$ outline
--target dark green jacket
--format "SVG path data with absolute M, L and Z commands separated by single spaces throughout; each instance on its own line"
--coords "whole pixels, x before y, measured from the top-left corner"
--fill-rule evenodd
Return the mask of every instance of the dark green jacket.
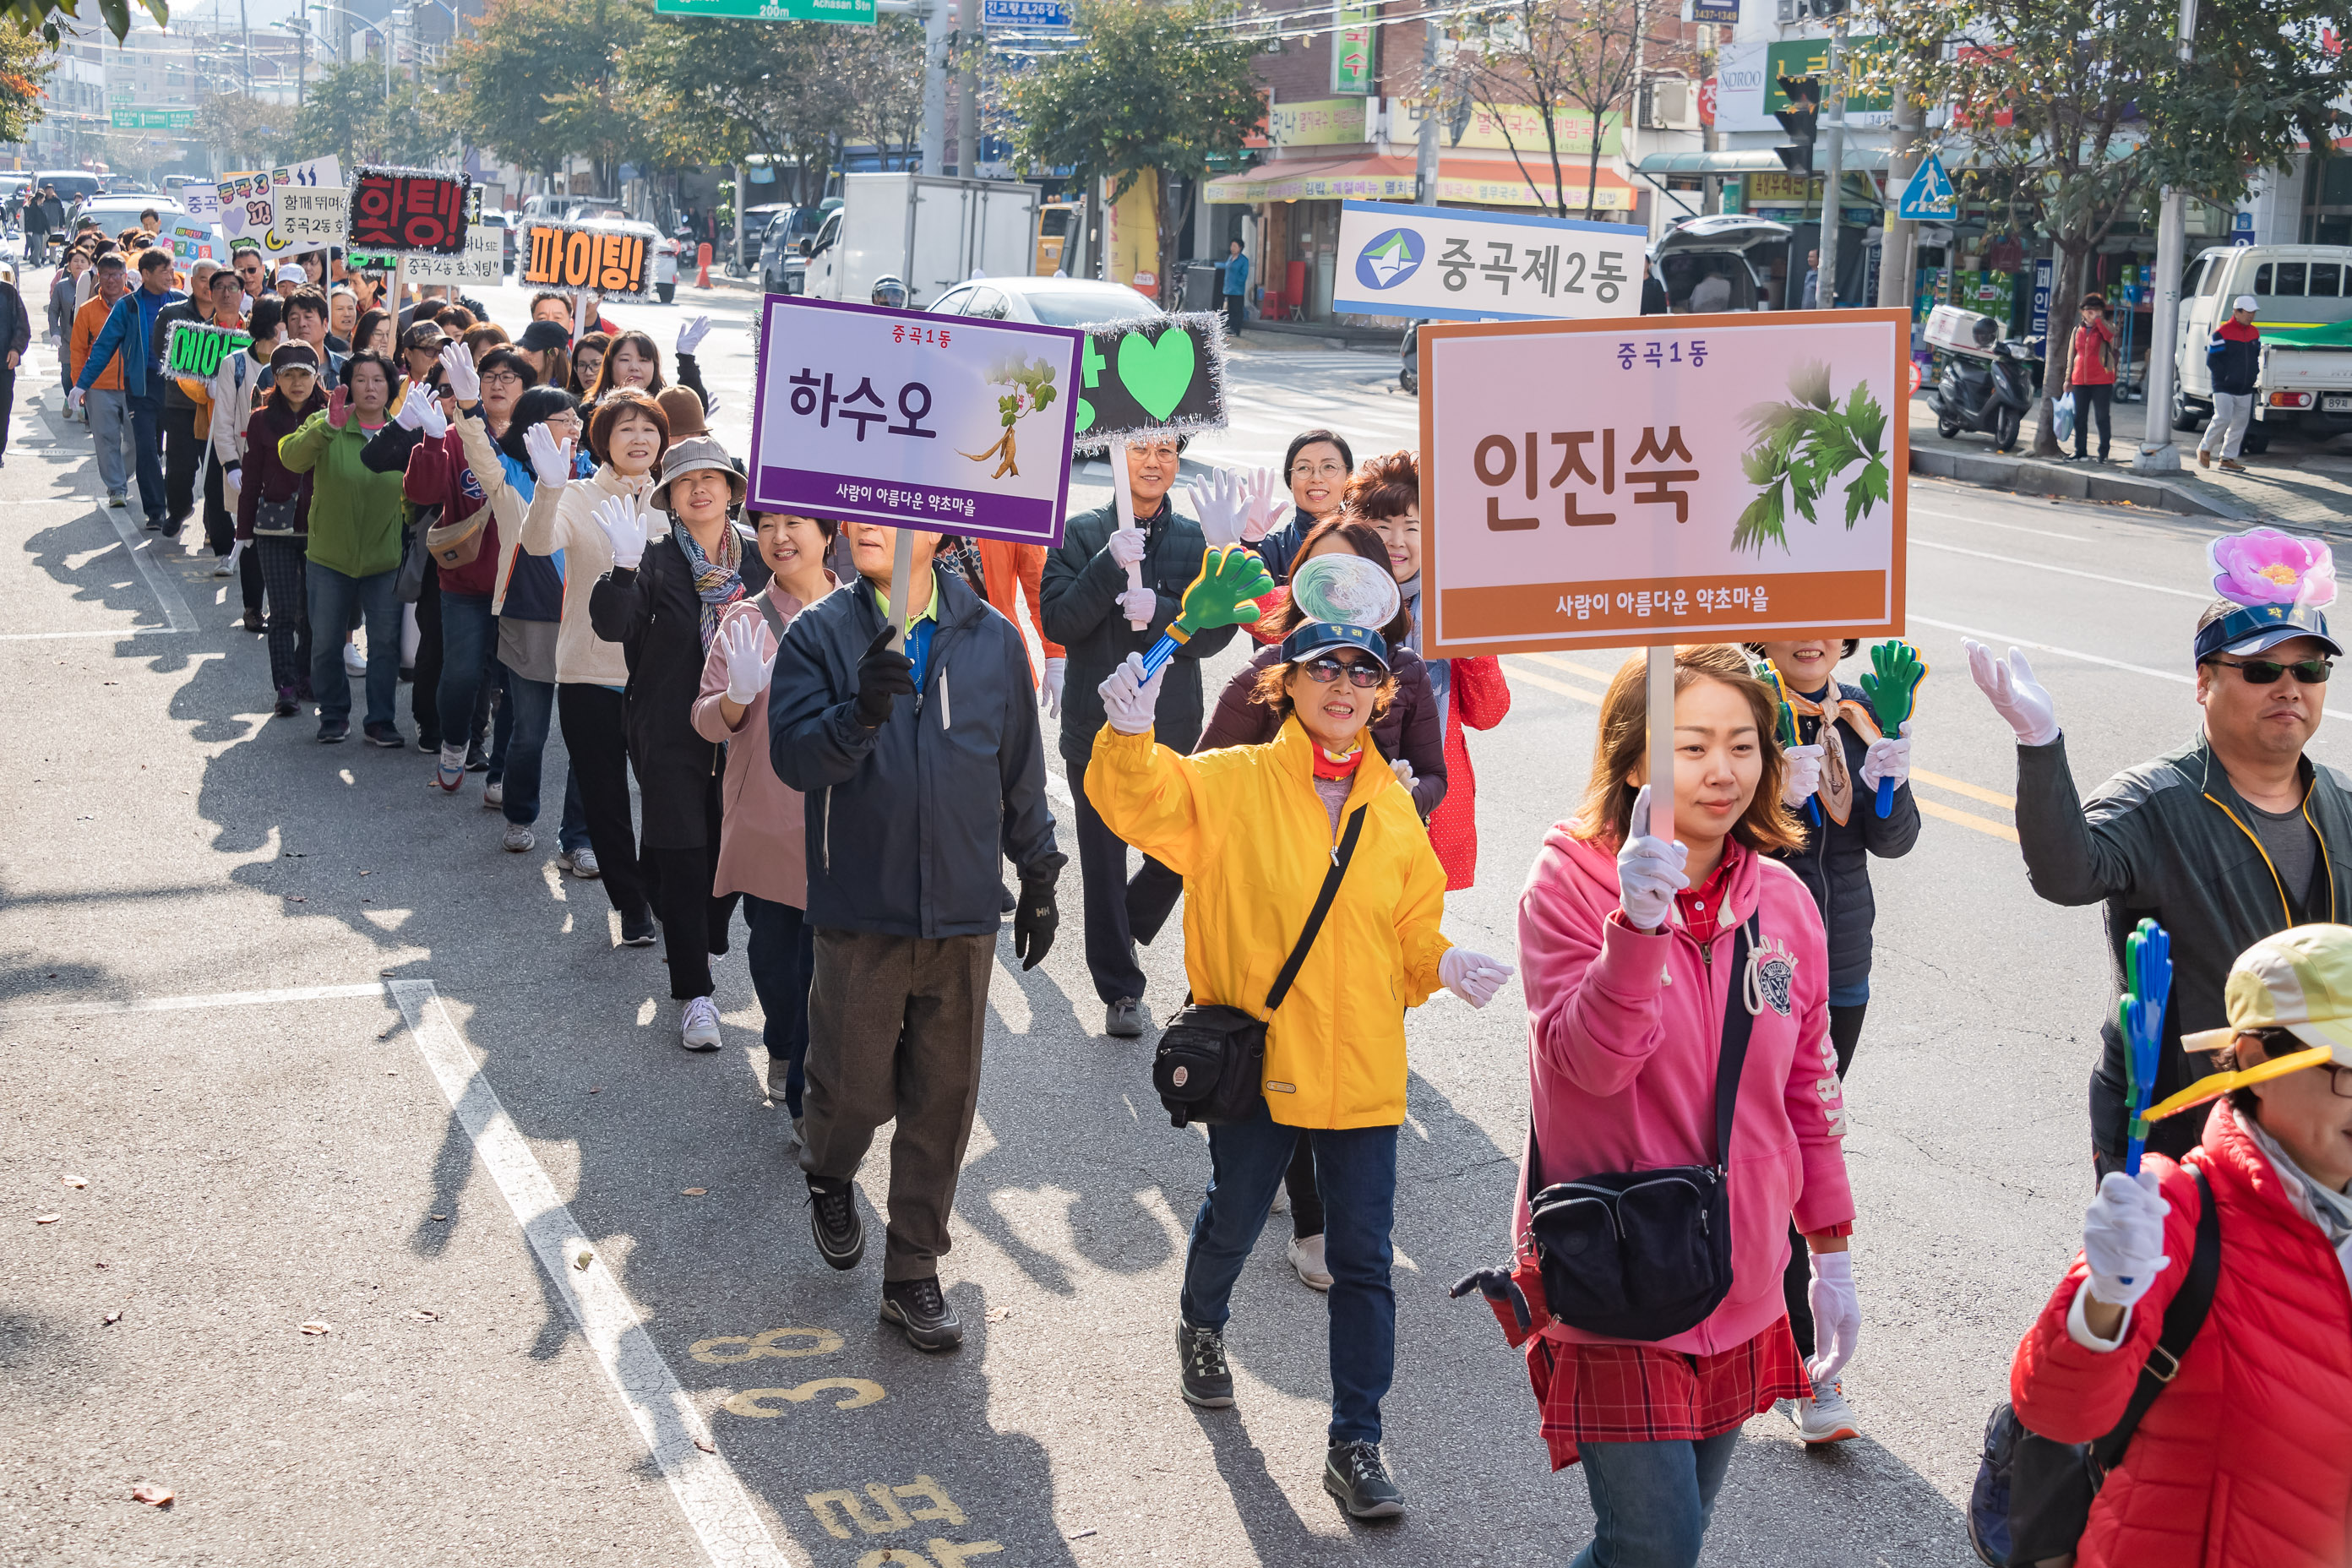
M 2115 775 L 2084 805 L 2075 792 L 2062 738 L 2043 747 L 2020 747 L 2016 824 L 2032 885 L 2043 900 L 2070 907 L 2105 901 L 2114 995 L 2123 994 L 2125 942 L 2141 918 L 2155 918 L 2170 934 L 2174 977 L 2153 1100 L 2214 1071 L 2210 1058 L 2183 1052 L 2179 1036 L 2225 1026 L 2224 984 L 2231 963 L 2253 942 L 2295 924 L 2352 919 L 2352 777 L 2304 758 L 2305 812 L 2322 841 L 2306 906 L 2282 887 L 2252 828 L 2250 811 L 2200 733 L 2176 751 Z M 2126 1065 L 2112 1003 L 2101 1021 L 2102 1055 L 2090 1085 L 2094 1142 L 2103 1152 L 2120 1157 L 2127 1136 Z M 2206 1118 L 2193 1110 L 2154 1123 L 2148 1146 L 2177 1158 L 2197 1144 Z
M 1107 540 L 1118 526 L 1115 503 L 1069 518 L 1062 543 L 1049 551 L 1043 567 L 1041 595 L 1045 637 L 1064 645 L 1067 659 L 1060 747 L 1064 758 L 1081 773 L 1106 719 L 1097 688 L 1130 652 L 1146 652 L 1178 615 L 1182 594 L 1198 574 L 1207 546 L 1199 524 L 1166 503 L 1144 527 L 1148 547 L 1142 568 L 1145 584 L 1155 590 L 1157 605 L 1148 630 L 1134 632 L 1118 606 L 1118 596 L 1129 589 L 1128 573 L 1107 552 Z M 1183 754 L 1192 750 L 1204 721 L 1200 661 L 1222 651 L 1240 628 L 1228 626 L 1204 631 L 1180 647 L 1168 668 L 1155 713 L 1155 734 L 1160 742 Z

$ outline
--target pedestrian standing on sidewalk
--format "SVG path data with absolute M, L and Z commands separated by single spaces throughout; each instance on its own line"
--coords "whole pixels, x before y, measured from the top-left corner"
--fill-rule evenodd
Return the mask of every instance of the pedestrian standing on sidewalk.
M 146 528 L 176 538 L 178 525 L 168 513 L 162 444 L 163 341 L 155 325 L 163 309 L 187 297 L 172 288 L 172 258 L 165 249 L 142 251 L 138 261 L 139 287 L 116 300 L 80 368 L 69 405 L 79 403 L 110 366 L 120 365 Z M 99 432 L 101 449 L 108 438 Z
M 280 341 L 280 312 L 276 300 L 256 300 L 246 328 L 252 340 L 246 349 L 224 356 L 209 387 L 211 465 L 218 473 L 223 505 L 234 521 L 233 540 L 250 538 L 242 522 L 244 470 L 249 456 L 249 426 L 271 376 L 272 359 Z M 264 582 L 259 551 L 248 543 L 237 556 L 246 629 L 257 633 L 263 632 Z M 269 456 L 276 459 L 276 439 L 271 440 Z M 307 658 L 299 667 L 307 682 Z M 302 600 L 293 601 L 299 615 Z
M 2074 458 L 2081 461 L 2086 458 L 2090 422 L 2095 416 L 2099 439 L 2098 461 L 2108 461 L 2111 438 L 2111 404 L 2116 378 L 2115 332 L 2105 320 L 2105 297 L 2095 292 L 2086 295 L 2082 302 L 2070 363 L 2070 391 L 2074 399 Z
M 2230 316 L 2218 325 L 2209 340 L 2206 355 L 2212 385 L 2213 413 L 2197 447 L 2200 467 L 2211 468 L 2218 448 L 2222 469 L 2244 471 L 2238 457 L 2252 417 L 2261 363 L 2261 336 L 2253 323 L 2259 304 L 2254 295 L 2235 296 Z
M 1801 847 L 1774 853 L 1804 884 L 1822 919 L 1827 947 L 1829 1032 L 1842 1084 L 1851 1065 L 1867 1009 L 1875 910 L 1869 859 L 1907 856 L 1920 833 L 1920 813 L 1908 784 L 1911 749 L 1907 732 L 1889 738 L 1880 732 L 1861 689 L 1835 681 L 1836 664 L 1856 653 L 1858 640 L 1817 636 L 1778 643 L 1748 645 L 1749 654 L 1770 660 L 1786 682 L 1801 743 L 1786 752 L 1781 801 L 1792 815 L 1804 817 L 1809 799 L 1820 815 Z M 1831 1382 L 1790 1407 L 1801 1438 L 1813 1446 L 1859 1436 L 1858 1426 L 1839 1385 Z M 1798 1351 L 1810 1359 L 1817 1347 L 1809 1300 L 1810 1269 L 1792 1221 L 1790 1265 L 1784 1278 L 1784 1299 Z M 1894 784 L 1887 816 L 1876 813 L 1875 791 L 1882 777 Z
M 1284 584 L 1308 530 L 1342 507 L 1354 464 L 1351 448 L 1344 439 L 1328 429 L 1312 429 L 1295 436 L 1289 443 L 1281 475 L 1293 500 L 1293 515 L 1280 526 L 1271 530 L 1254 547 L 1277 584 Z
M 1194 1004 L 1234 1008 L 1265 1019 L 1263 1090 L 1245 1118 L 1208 1126 L 1211 1179 L 1187 1243 L 1177 1341 L 1181 1395 L 1199 1408 L 1228 1408 L 1235 1401 L 1225 1342 L 1232 1291 L 1264 1226 L 1302 1130 L 1310 1136 L 1327 1215 L 1328 1368 L 1333 1393 L 1323 1486 L 1357 1519 L 1395 1517 L 1405 1506 L 1382 1461 L 1381 1405 L 1393 1380 L 1395 1306 L 1391 1277 L 1397 1134 L 1406 1110 L 1405 1013 L 1444 985 L 1481 1008 L 1510 973 L 1506 966 L 1453 946 L 1441 932 L 1444 879 L 1412 801 L 1370 737 L 1370 725 L 1395 693 L 1383 637 L 1370 627 L 1307 621 L 1283 641 L 1281 663 L 1260 672 L 1261 690 L 1282 716 L 1274 742 L 1187 756 L 1154 741 L 1154 712 L 1166 670 L 1146 681 L 1140 655 L 1130 656 L 1098 689 L 1106 721 L 1084 781 L 1112 830 L 1186 878 L 1185 965 Z
M 1245 307 L 1250 265 L 1241 239 L 1229 240 L 1229 257 L 1220 267 L 1223 304 L 1228 336 L 1236 339 L 1243 333 L 1245 319 Z
M 127 507 L 130 477 L 139 458 L 130 418 L 122 358 L 119 353 L 98 364 L 89 382 L 79 378 L 93 363 L 95 347 L 118 304 L 131 292 L 128 266 L 119 252 L 101 253 L 94 265 L 95 292 L 75 313 L 69 342 L 68 413 L 79 412 L 89 426 L 96 449 L 96 463 L 109 509 Z
M 705 663 L 691 720 L 703 739 L 726 747 L 726 773 L 714 895 L 741 895 L 748 925 L 747 966 L 763 1011 L 767 1063 L 761 1092 L 786 1108 L 796 1141 L 803 1135 L 805 1059 L 809 1039 L 809 992 L 814 968 L 814 929 L 807 924 L 807 849 L 803 797 L 778 778 L 770 752 L 767 708 L 770 675 L 783 632 L 801 611 L 826 596 L 838 583 L 823 563 L 837 524 L 804 515 L 753 512 L 759 554 L 772 574 L 766 593 L 725 607 Z
M 1041 572 L 1045 635 L 1064 645 L 1068 661 L 1059 742 L 1073 795 L 1084 903 L 1085 946 L 1089 973 L 1106 1012 L 1105 1033 L 1124 1039 L 1144 1032 L 1144 974 L 1136 959 L 1130 926 L 1129 847 L 1108 829 L 1085 793 L 1084 777 L 1102 721 L 1097 689 L 1129 654 L 1145 651 L 1177 616 L 1183 593 L 1200 571 L 1207 543 L 1197 521 L 1178 515 L 1168 493 L 1177 476 L 1183 441 L 1156 434 L 1127 443 L 1125 476 L 1136 527 L 1121 529 L 1117 507 L 1110 502 L 1068 519 L 1062 543 L 1051 551 Z M 1199 632 L 1177 649 L 1160 713 L 1162 743 L 1188 752 L 1198 738 L 1204 711 L 1200 663 L 1223 650 L 1238 628 L 1229 626 Z M 1140 564 L 1143 588 L 1129 588 L 1129 564 Z
M 1596 1533 L 1571 1568 L 1694 1568 L 1742 1424 L 1780 1398 L 1801 1398 L 1835 1379 L 1855 1344 L 1860 1318 L 1848 1251 L 1853 1208 L 1843 1152 L 1843 1113 L 1828 1034 L 1825 942 L 1819 910 L 1797 877 L 1771 856 L 1801 847 L 1804 829 L 1780 800 L 1785 760 L 1773 740 L 1776 705 L 1738 647 L 1714 644 L 1675 650 L 1672 843 L 1651 836 L 1644 661 L 1637 654 L 1620 668 L 1604 697 L 1592 773 L 1582 810 L 1549 831 L 1520 900 L 1518 931 L 1528 1010 L 1532 1124 L 1511 1234 L 1531 1238 L 1530 1194 L 1591 1175 L 1699 1166 L 1724 1171 L 1729 1279 L 1723 1293 L 1650 1331 L 1626 1331 L 1675 1271 L 1668 1259 L 1621 1250 L 1622 1300 L 1549 1302 L 1524 1238 L 1517 1271 L 1533 1322 L 1505 1332 L 1526 1354 L 1553 1468 L 1584 1463 Z M 1811 1251 L 1811 1301 L 1825 1344 L 1809 1365 L 1797 1355 L 1780 1289 L 1792 1211 Z M 1620 1276 L 1591 1275 L 1596 1298 Z
M 368 441 L 384 423 L 398 377 L 392 363 L 379 356 L 356 354 L 346 363 L 345 384 L 328 393 L 328 405 L 279 442 L 279 459 L 288 469 L 313 476 L 306 556 L 309 619 L 315 634 L 311 678 L 320 720 L 318 741 L 331 744 L 347 739 L 352 698 L 341 642 L 356 612 L 366 626 L 364 737 L 371 745 L 397 750 L 405 744 L 394 721 L 400 656 L 400 609 L 394 582 L 402 556 L 400 475 L 372 472 L 362 458 Z
M 717 1051 L 722 1039 L 709 959 L 727 952 L 736 895 L 714 892 L 722 838 L 723 764 L 719 745 L 699 732 L 693 711 L 722 612 L 767 590 L 770 568 L 731 521 L 747 486 L 727 452 L 696 420 L 682 428 L 675 423 L 645 510 L 634 498 L 611 499 L 598 505 L 593 518 L 609 543 L 613 565 L 589 596 L 592 623 L 599 637 L 622 647 L 630 674 L 624 698 L 627 750 L 642 803 L 642 856 L 663 932 L 672 999 L 680 1004 L 681 1047 L 690 1051 Z
M 279 343 L 268 361 L 271 386 L 256 400 L 240 443 L 236 536 L 255 556 L 263 582 L 268 615 L 267 638 L 277 717 L 293 717 L 313 694 L 313 637 L 309 617 L 307 552 L 310 508 L 314 491 L 313 473 L 289 468 L 279 459 L 280 443 L 329 406 L 325 393 L 318 390 L 316 353 L 306 344 Z M 267 310 L 274 331 L 276 303 L 266 300 L 256 304 L 257 322 Z
M 877 1128 L 894 1121 L 881 1315 L 920 1351 L 943 1351 L 961 1344 L 961 1322 L 937 1278 L 977 1100 L 988 1000 L 1002 920 L 1000 857 L 1013 860 L 1020 881 L 1013 953 L 1030 970 L 1045 959 L 1059 922 L 1054 887 L 1066 858 L 1056 847 L 1038 720 L 1022 637 L 960 578 L 933 570 L 936 533 L 914 531 L 912 582 L 895 582 L 895 528 L 846 523 L 858 582 L 803 610 L 785 630 L 769 684 L 770 757 L 781 782 L 806 795 L 807 922 L 815 928 L 802 1167 L 808 1182 L 814 1241 L 832 1268 L 854 1268 L 865 1250 L 854 1180 Z M 903 651 L 892 647 L 895 621 L 904 626 Z

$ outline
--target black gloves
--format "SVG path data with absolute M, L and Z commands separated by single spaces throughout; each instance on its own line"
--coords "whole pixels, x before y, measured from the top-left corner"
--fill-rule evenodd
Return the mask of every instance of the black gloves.
M 878 729 L 887 721 L 895 695 L 912 695 L 916 689 L 911 676 L 912 662 L 902 653 L 887 647 L 896 629 L 887 626 L 862 657 L 857 670 L 857 702 L 861 722 L 868 729 Z
M 1036 879 L 1024 876 L 1022 881 L 1013 921 L 1013 948 L 1024 972 L 1035 968 L 1051 950 L 1058 926 L 1058 910 L 1055 900 L 1055 881 L 1051 876 Z

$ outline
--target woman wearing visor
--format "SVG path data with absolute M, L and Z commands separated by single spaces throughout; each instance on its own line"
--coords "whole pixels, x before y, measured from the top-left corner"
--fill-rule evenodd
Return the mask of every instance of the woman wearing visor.
M 1281 661 L 1260 673 L 1264 700 L 1280 715 L 1273 742 L 1185 756 L 1152 742 L 1152 721 L 1162 675 L 1145 680 L 1140 655 L 1132 655 L 1099 687 L 1108 720 L 1087 770 L 1086 789 L 1114 834 L 1185 878 L 1185 963 L 1194 1002 L 1233 1007 L 1265 1020 L 1263 1095 L 1248 1119 L 1210 1126 L 1211 1181 L 1188 1243 L 1178 1341 L 1181 1395 L 1197 1407 L 1227 1408 L 1235 1398 L 1223 1341 L 1231 1294 L 1289 1166 L 1298 1130 L 1309 1131 L 1326 1212 L 1329 1363 L 1334 1394 L 1324 1485 L 1358 1519 L 1396 1516 L 1404 1504 L 1381 1458 L 1381 1404 L 1392 1381 L 1395 1308 L 1390 1278 L 1398 1134 L 1407 1099 L 1403 1015 L 1442 985 L 1482 1007 L 1510 973 L 1507 966 L 1452 946 L 1441 933 L 1444 877 L 1410 795 L 1371 740 L 1370 725 L 1395 695 L 1386 640 L 1370 626 L 1308 621 L 1284 639 Z M 1324 919 L 1293 964 L 1287 964 L 1336 868 L 1337 885 Z M 1275 994 L 1276 974 L 1295 968 L 1289 989 Z

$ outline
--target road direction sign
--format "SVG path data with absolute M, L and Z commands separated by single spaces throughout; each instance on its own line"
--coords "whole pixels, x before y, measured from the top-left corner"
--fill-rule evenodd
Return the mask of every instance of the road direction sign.
M 110 110 L 110 128 L 116 130 L 184 130 L 194 127 L 194 110 L 143 110 L 116 105 Z
M 1071 0 L 982 0 L 982 23 L 985 27 L 1003 26 L 1036 30 L 1070 30 L 1074 25 L 1074 10 Z
M 1898 216 L 1904 220 L 1925 221 L 1950 220 L 1958 215 L 1958 206 L 1954 190 L 1937 154 L 1930 150 L 1907 184 L 1899 201 Z
M 875 0 L 656 0 L 656 13 L 666 15 L 873 25 L 876 18 Z

